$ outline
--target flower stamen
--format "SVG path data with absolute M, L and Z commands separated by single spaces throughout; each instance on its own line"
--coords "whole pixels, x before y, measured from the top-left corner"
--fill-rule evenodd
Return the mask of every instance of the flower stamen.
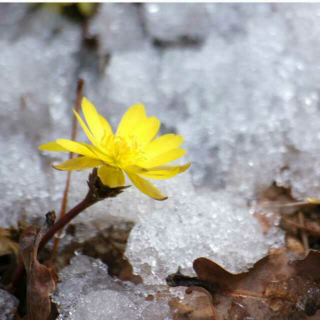
M 128 166 L 133 165 L 140 161 L 145 159 L 143 148 L 140 146 L 133 135 L 127 137 L 110 135 L 102 138 L 101 146 L 105 149 L 105 153 L 112 159 L 114 163 L 112 165 L 123 168 Z

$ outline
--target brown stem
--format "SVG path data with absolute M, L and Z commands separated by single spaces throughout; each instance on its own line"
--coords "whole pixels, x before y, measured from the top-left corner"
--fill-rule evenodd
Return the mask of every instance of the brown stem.
M 84 210 L 94 204 L 97 201 L 92 201 L 91 197 L 89 196 L 90 190 L 87 195 L 84 200 L 83 200 L 73 208 L 65 215 L 55 223 L 52 227 L 45 235 L 42 239 L 39 246 L 39 250 L 41 250 L 54 235 L 60 230 L 64 227 L 74 218 Z M 16 289 L 18 285 L 25 268 L 20 254 L 19 256 L 18 265 L 13 277 L 11 288 L 14 290 Z
M 60 212 L 60 218 L 64 217 L 66 212 L 68 196 L 69 189 L 71 178 L 72 171 L 68 171 L 67 173 L 67 177 L 66 184 L 63 196 L 61 209 Z M 77 87 L 76 106 L 76 111 L 79 112 L 81 104 L 81 100 L 83 96 L 84 79 L 79 79 Z M 77 124 L 78 122 L 74 116 L 73 121 L 72 135 L 71 139 L 72 141 L 76 141 L 77 135 Z M 51 257 L 51 263 L 53 262 L 55 255 L 60 239 L 60 237 L 56 237 L 52 250 Z M 69 159 L 72 159 L 74 154 L 75 153 L 71 152 L 69 154 Z M 61 236 L 62 230 L 62 228 L 59 232 L 59 236 Z
M 300 232 L 302 241 L 304 248 L 304 253 L 306 256 L 309 250 L 309 245 L 307 232 L 305 230 L 301 229 Z M 304 216 L 302 211 L 299 211 L 298 213 L 298 217 L 299 223 L 301 226 L 305 226 L 304 220 Z
M 90 196 L 90 191 L 85 198 L 84 200 L 83 200 L 66 214 L 57 221 L 52 227 L 45 235 L 42 239 L 39 246 L 39 250 L 41 250 L 48 242 L 53 236 L 63 228 L 73 219 L 79 214 L 86 209 L 95 203 L 94 199 Z
M 42 239 L 39 246 L 39 250 L 44 247 L 47 243 L 55 234 L 69 223 L 73 219 L 79 214 L 86 209 L 96 203 L 107 198 L 112 198 L 117 196 L 130 186 L 124 186 L 113 188 L 103 185 L 97 173 L 97 168 L 94 168 L 92 172 L 89 176 L 88 184 L 89 190 L 85 198 L 77 205 L 72 209 L 63 217 L 58 220 L 45 235 Z M 24 266 L 21 257 L 19 259 L 18 266 L 13 276 L 12 281 L 11 289 L 14 290 L 16 289 L 24 270 Z
M 288 219 L 283 218 L 281 222 L 287 225 L 292 226 L 301 230 L 303 230 L 307 232 L 316 236 L 320 236 L 320 231 L 314 229 L 309 227 L 304 226 L 298 223 Z
M 273 204 L 269 202 L 268 203 L 264 203 L 263 202 L 262 207 L 271 208 L 284 208 L 289 207 L 304 206 L 313 205 L 313 206 L 316 204 L 306 201 L 301 201 L 299 202 L 288 203 L 282 204 Z

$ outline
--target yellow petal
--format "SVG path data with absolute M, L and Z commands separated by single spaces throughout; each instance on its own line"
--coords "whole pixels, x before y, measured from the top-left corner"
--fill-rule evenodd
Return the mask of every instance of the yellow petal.
M 152 159 L 149 160 L 144 163 L 143 162 L 143 167 L 151 169 L 151 168 L 163 165 L 164 164 L 168 163 L 177 159 L 183 156 L 186 152 L 186 150 L 182 149 L 173 149 Z
M 96 147 L 100 149 L 101 147 L 98 142 L 93 135 L 89 130 L 84 122 L 78 113 L 74 110 L 73 110 L 76 117 L 85 133 L 92 144 L 96 146 Z
M 147 178 L 156 179 L 166 179 L 171 178 L 175 176 L 179 173 L 179 169 L 177 168 L 169 170 L 151 170 L 144 173 L 141 173 L 140 175 Z
M 84 143 L 79 143 L 71 140 L 63 139 L 59 139 L 56 141 L 58 145 L 59 145 L 63 148 L 64 148 L 70 152 L 72 152 L 89 157 L 95 159 L 99 159 L 99 157 L 89 149 L 90 146 Z
M 82 119 L 79 115 L 75 110 L 73 110 L 75 115 L 79 122 L 85 132 L 87 136 L 91 142 L 100 152 L 100 153 L 105 154 L 105 150 L 102 148 L 100 144 L 95 138 L 89 130 L 85 124 Z M 110 159 L 111 158 L 106 155 L 104 156 L 106 156 Z
M 318 198 L 313 198 L 307 197 L 307 201 L 314 204 L 320 204 L 320 199 Z
M 153 171 L 177 171 L 178 173 L 182 173 L 188 169 L 191 165 L 191 163 L 188 163 L 184 165 L 165 165 L 149 168 L 149 169 L 137 166 L 138 165 L 133 165 L 125 167 L 124 170 L 133 173 L 140 174 L 138 175 L 143 174 Z
M 186 163 L 188 164 L 178 166 L 179 168 L 179 174 L 185 172 L 191 165 L 191 163 Z
M 104 153 L 103 153 L 98 149 L 94 146 L 83 143 L 79 143 L 84 145 L 91 151 L 95 154 L 96 158 L 98 158 L 104 162 L 105 162 L 109 164 L 115 163 L 114 162 L 109 156 Z
M 139 174 L 141 175 L 148 178 L 155 179 L 166 179 L 171 178 L 185 171 L 189 168 L 191 164 L 189 163 L 188 163 L 184 165 L 170 166 L 160 166 L 141 173 Z
M 102 127 L 103 127 L 104 131 L 106 136 L 111 135 L 113 135 L 112 129 L 108 121 L 103 116 L 99 115 Z
M 183 142 L 183 137 L 180 135 L 169 134 L 165 134 L 165 135 L 159 137 L 154 140 L 147 145 L 144 150 L 147 159 L 151 159 L 156 157 L 171 150 L 179 148 Z
M 134 134 L 137 139 L 138 143 L 142 145 L 146 145 L 147 144 L 155 137 L 159 130 L 161 125 L 160 120 L 155 117 L 151 117 L 146 119 L 139 125 L 140 126 L 135 128 Z
M 82 110 L 86 121 L 92 134 L 98 142 L 101 142 L 102 137 L 104 136 L 104 131 L 100 118 L 101 117 L 94 106 L 88 99 L 84 98 L 82 100 Z
M 130 136 L 141 123 L 145 120 L 146 120 L 146 115 L 145 108 L 143 104 L 139 103 L 129 108 L 122 118 L 119 125 L 117 130 L 116 135 L 123 136 Z
M 123 173 L 121 169 L 105 165 L 99 168 L 98 169 L 98 175 L 104 185 L 108 186 L 112 188 L 123 186 L 125 183 L 125 178 Z
M 132 173 L 141 174 L 142 172 L 146 172 L 149 170 L 135 165 L 131 165 L 129 166 L 128 166 L 122 169 L 126 172 L 128 171 Z
M 57 152 L 68 152 L 68 150 L 64 148 L 55 142 L 50 142 L 43 144 L 38 147 L 39 150 L 43 150 Z
M 96 167 L 101 166 L 101 162 L 98 160 L 83 156 L 81 156 L 63 162 L 58 165 L 54 166 L 53 167 L 59 170 L 84 170 Z
M 143 193 L 152 198 L 156 200 L 165 200 L 168 198 L 164 196 L 163 196 L 161 192 L 154 186 L 148 181 L 136 174 L 128 171 L 126 171 L 126 173 L 134 185 Z

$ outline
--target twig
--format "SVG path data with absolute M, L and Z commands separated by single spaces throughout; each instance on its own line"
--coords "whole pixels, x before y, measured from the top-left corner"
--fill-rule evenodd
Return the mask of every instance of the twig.
M 260 300 L 268 300 L 269 298 L 265 296 L 258 293 L 245 291 L 243 290 L 233 290 L 235 291 L 231 291 L 227 292 L 227 295 L 233 297 L 239 297 L 250 298 Z
M 290 226 L 292 226 L 298 229 L 303 230 L 311 234 L 318 236 L 320 236 L 320 231 L 310 228 L 288 219 L 283 218 L 282 221 L 284 223 Z
M 301 206 L 310 205 L 314 205 L 316 204 L 306 201 L 302 201 L 298 202 L 289 203 L 281 204 L 275 204 L 269 203 L 263 204 L 262 202 L 261 206 L 266 208 L 281 208 L 292 207 Z
M 305 230 L 304 229 L 300 229 L 300 232 L 302 241 L 304 248 L 304 254 L 306 255 L 309 250 L 309 247 L 308 236 Z M 298 213 L 298 218 L 300 225 L 304 227 L 304 216 L 302 212 L 300 210 Z
M 179 273 L 179 270 L 177 273 L 169 275 L 166 279 L 167 284 L 171 287 L 185 286 L 186 287 L 200 287 L 204 289 L 212 295 L 213 298 L 219 289 L 219 286 L 215 284 L 212 284 L 194 277 L 185 276 Z
M 68 194 L 71 178 L 72 171 L 68 171 L 67 173 L 67 177 L 66 184 L 63 196 L 61 209 L 60 212 L 60 218 L 64 217 L 66 212 L 68 196 Z M 79 79 L 77 87 L 76 109 L 77 112 L 79 112 L 81 104 L 81 100 L 83 95 L 84 80 L 83 79 Z M 52 250 L 51 256 L 51 260 L 50 264 L 52 264 L 55 257 L 56 252 L 60 239 L 62 233 L 62 229 L 61 229 L 58 234 L 58 235 L 55 239 L 55 241 Z M 75 117 L 73 117 L 73 122 L 72 135 L 71 139 L 72 141 L 76 141 L 77 135 L 77 123 L 78 123 Z M 69 154 L 69 159 L 72 159 L 74 154 L 75 153 L 71 152 Z

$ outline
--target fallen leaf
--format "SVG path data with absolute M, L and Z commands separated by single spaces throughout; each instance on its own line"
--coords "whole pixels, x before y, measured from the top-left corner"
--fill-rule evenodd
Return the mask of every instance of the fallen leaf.
M 55 220 L 55 214 L 54 211 L 47 213 L 45 222 L 38 234 L 36 230 L 32 227 L 29 228 L 24 231 L 20 238 L 20 248 L 21 256 L 27 272 L 27 313 L 26 320 L 46 320 L 50 314 L 51 308 L 50 294 L 55 290 L 57 281 L 57 276 L 53 269 L 47 267 L 39 263 L 37 259 L 37 254 L 40 241 L 53 224 Z
M 291 262 L 292 255 L 287 248 L 283 247 L 279 249 L 273 249 L 268 256 L 260 260 L 248 272 L 239 274 L 232 274 L 211 260 L 203 257 L 196 259 L 193 264 L 197 277 L 186 277 L 179 273 L 171 275 L 167 278 L 167 283 L 171 286 L 184 286 L 189 287 L 185 292 L 196 290 L 212 296 L 211 301 L 215 319 L 248 319 L 252 318 L 262 320 L 277 319 L 286 320 L 319 319 L 315 314 L 320 307 L 320 261 L 320 252 L 310 251 L 306 259 Z M 313 316 L 318 318 L 309 318 Z
M 299 274 L 307 274 L 312 277 L 312 279 L 316 281 L 320 280 L 320 251 L 310 250 L 308 254 L 304 259 L 298 260 L 292 263 Z

